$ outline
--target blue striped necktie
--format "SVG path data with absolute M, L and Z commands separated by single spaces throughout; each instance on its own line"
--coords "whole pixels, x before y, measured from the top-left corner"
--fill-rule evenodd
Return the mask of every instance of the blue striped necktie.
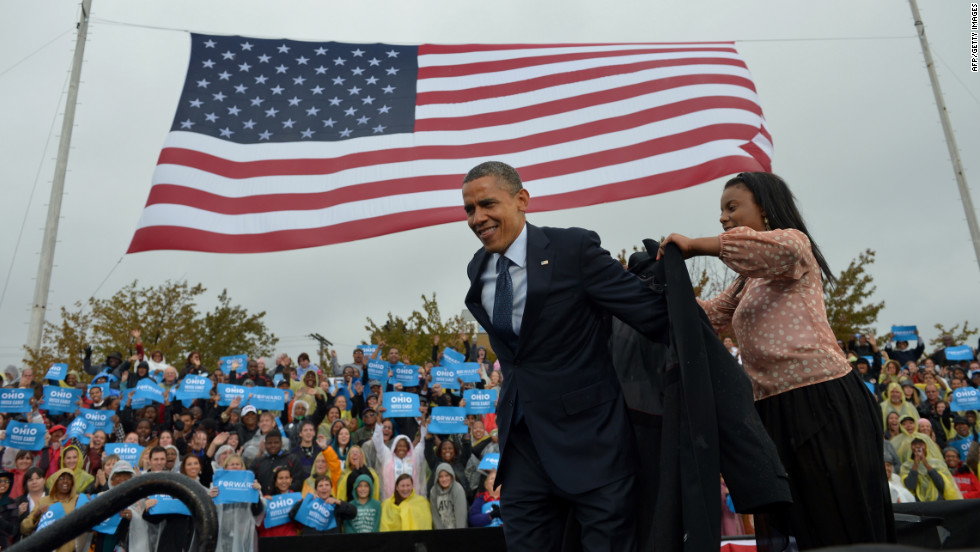
M 512 315 L 513 307 L 513 285 L 509 270 L 512 263 L 506 256 L 501 255 L 496 263 L 497 274 L 492 325 L 498 336 L 506 342 L 513 352 L 517 347 L 517 336 L 513 329 Z

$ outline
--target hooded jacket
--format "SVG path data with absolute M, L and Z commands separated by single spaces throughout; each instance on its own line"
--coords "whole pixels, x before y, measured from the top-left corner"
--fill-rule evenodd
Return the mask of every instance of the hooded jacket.
M 433 474 L 433 483 L 429 493 L 429 499 L 433 524 L 433 529 L 459 529 L 467 527 L 467 501 L 463 488 L 456 479 L 454 469 L 447 463 L 443 462 L 439 464 Z M 451 485 L 447 489 L 442 488 L 439 482 L 439 477 L 444 471 L 452 477 Z
M 367 459 L 362 449 L 354 444 L 351 448 L 351 452 L 356 448 L 361 451 L 361 456 L 364 460 L 364 464 L 356 469 L 351 466 L 350 455 L 350 451 L 348 454 L 348 459 L 339 479 L 335 494 L 340 500 L 349 501 L 354 500 L 356 496 L 355 491 L 356 484 L 361 475 L 371 478 L 372 496 L 375 500 L 380 500 L 380 480 L 378 474 L 375 469 L 366 464 Z
M 77 502 L 78 494 L 74 489 L 74 482 L 68 496 L 59 500 L 55 498 L 53 494 L 46 495 L 39 500 L 35 512 L 39 508 L 51 505 L 56 502 L 61 502 L 66 516 L 74 511 Z M 21 533 L 26 536 L 31 534 L 35 531 L 41 516 L 36 517 L 32 514 L 26 516 L 21 523 Z M 75 550 L 75 543 L 74 539 L 57 548 L 57 552 L 71 552 Z M 75 475 L 73 471 L 65 468 L 55 471 L 54 478 L 55 483 L 63 474 L 71 475 L 74 481 Z
M 354 487 L 355 491 L 355 496 L 350 499 L 349 503 L 357 509 L 357 515 L 353 518 L 344 521 L 343 526 L 344 533 L 365 533 L 378 532 L 380 527 L 381 513 L 381 504 L 376 497 L 378 492 L 375 481 L 370 477 L 366 475 L 359 475 L 355 481 Z M 356 496 L 356 487 L 362 482 L 366 482 L 371 488 L 367 502 L 362 504 Z
M 72 472 L 74 477 L 74 493 L 81 494 L 94 482 L 95 478 L 84 470 L 85 457 L 80 448 L 74 445 L 69 445 L 62 447 L 59 462 L 59 471 L 47 478 L 45 485 L 46 490 L 50 491 L 59 474 L 63 470 L 67 469 L 64 464 L 64 460 L 66 453 L 70 450 L 75 450 L 78 454 L 78 461 L 75 468 Z
M 420 496 L 413 490 L 409 496 L 396 505 L 394 496 L 387 499 L 382 503 L 381 514 L 380 531 L 384 532 L 391 531 L 432 530 L 432 520 L 429 503 L 424 497 Z
M 381 496 L 386 499 L 392 496 L 394 492 L 396 478 L 402 473 L 412 474 L 415 492 L 420 496 L 424 496 L 426 491 L 425 438 L 426 429 L 424 425 L 421 429 L 423 434 L 418 445 L 413 448 L 409 439 L 405 435 L 400 435 L 393 438 L 390 448 L 383 444 L 382 424 L 376 424 L 372 440 L 376 455 L 376 466 L 382 482 Z M 400 440 L 404 440 L 408 445 L 409 449 L 404 459 L 398 459 L 394 453 L 395 448 Z

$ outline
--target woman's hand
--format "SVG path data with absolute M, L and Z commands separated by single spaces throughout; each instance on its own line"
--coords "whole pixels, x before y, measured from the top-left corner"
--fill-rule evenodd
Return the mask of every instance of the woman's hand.
M 209 495 L 212 499 L 218 496 L 220 490 L 216 487 L 211 487 L 208 492 Z
M 708 255 L 711 256 L 718 256 L 720 252 L 720 241 L 719 237 L 689 238 L 681 234 L 673 233 L 662 241 L 657 253 L 657 261 L 662 258 L 665 248 L 668 243 L 674 243 L 680 250 L 684 258 L 688 259 L 694 256 Z

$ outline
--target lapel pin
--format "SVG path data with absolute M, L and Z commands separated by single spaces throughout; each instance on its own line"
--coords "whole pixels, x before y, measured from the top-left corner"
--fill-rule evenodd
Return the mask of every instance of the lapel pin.
M 549 261 L 547 260 L 541 261 L 541 266 L 548 265 Z

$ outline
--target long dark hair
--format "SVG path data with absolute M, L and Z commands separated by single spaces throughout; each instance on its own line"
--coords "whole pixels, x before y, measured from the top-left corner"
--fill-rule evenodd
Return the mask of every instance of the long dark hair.
M 739 174 L 726 183 L 725 189 L 737 185 L 742 185 L 751 192 L 756 203 L 765 214 L 768 221 L 768 227 L 772 229 L 796 229 L 806 235 L 810 242 L 812 252 L 821 270 L 825 281 L 832 286 L 836 285 L 837 281 L 819 248 L 808 231 L 804 221 L 795 204 L 795 198 L 788 186 L 780 177 L 774 174 L 765 172 L 748 172 Z

